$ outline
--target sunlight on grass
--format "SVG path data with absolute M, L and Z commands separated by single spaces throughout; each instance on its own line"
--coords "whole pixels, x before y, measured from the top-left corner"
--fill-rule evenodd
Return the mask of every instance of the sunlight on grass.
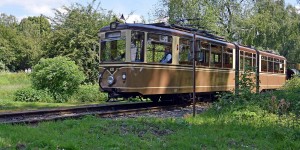
M 294 121 L 292 115 L 288 117 L 283 116 L 279 117 L 275 114 L 269 113 L 259 108 L 255 107 L 258 110 L 254 111 L 251 111 L 247 109 L 236 110 L 231 112 L 227 112 L 216 114 L 213 111 L 209 110 L 208 111 L 198 115 L 194 118 L 192 117 L 188 117 L 186 118 L 189 123 L 197 125 L 202 125 L 221 124 L 229 124 L 250 125 L 254 127 L 272 126 L 272 125 L 276 126 L 279 123 L 283 126 L 287 127 L 291 125 L 290 123 Z M 300 124 L 299 120 L 298 121 Z
M 92 116 L 87 116 L 81 119 L 76 120 L 72 119 L 62 121 L 48 122 L 41 123 L 35 126 L 19 125 L 0 125 L 0 137 L 6 137 L 4 147 L 13 149 L 21 143 L 28 149 L 60 149 L 116 149 L 124 148 L 127 149 L 283 149 L 299 149 L 300 145 L 300 128 L 288 128 L 284 126 L 268 124 L 267 121 L 260 126 L 244 123 L 240 120 L 233 121 L 225 123 L 216 119 L 209 123 L 212 114 L 205 113 L 198 115 L 195 119 L 190 116 L 183 118 L 154 118 L 144 117 L 132 119 L 102 119 Z M 249 119 L 248 123 L 252 123 Z
M 16 91 L 23 88 L 29 87 L 30 85 L 29 75 L 22 72 L 20 73 L 15 73 L 1 72 L 0 75 L 0 103 L 2 103 L 1 101 L 5 100 L 9 100 L 11 101 L 13 100 L 13 96 Z
M 31 85 L 30 79 L 29 75 L 24 73 L 24 72 L 17 73 L 13 73 L 1 72 L 0 75 L 0 112 L 14 111 L 25 110 L 34 110 L 44 108 L 66 107 L 73 106 L 104 103 L 103 102 L 105 101 L 95 101 L 95 96 L 98 100 L 100 96 L 105 97 L 105 95 L 104 95 L 98 91 L 98 85 L 82 86 L 83 91 L 79 91 L 82 93 L 75 94 L 69 102 L 65 103 L 57 103 L 35 102 L 20 102 L 14 101 L 14 93 L 18 90 L 30 87 Z M 78 101 L 73 100 L 74 98 L 81 99 L 81 101 L 76 100 Z
M 11 145 L 8 143 L 12 143 L 5 138 L 0 137 L 0 147 L 10 147 Z M 1 149 L 2 148 L 0 148 L 0 149 Z
M 32 102 L 17 102 L 13 101 L 5 100 L 0 102 L 0 114 L 1 112 L 18 111 L 31 110 L 35 110 L 43 108 L 51 108 L 64 107 L 77 106 L 82 105 L 95 104 L 99 104 L 97 103 L 50 103 Z

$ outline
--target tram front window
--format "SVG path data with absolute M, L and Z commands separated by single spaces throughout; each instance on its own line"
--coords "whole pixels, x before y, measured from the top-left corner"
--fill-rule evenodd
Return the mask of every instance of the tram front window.
M 125 62 L 125 61 L 126 43 L 125 38 L 117 37 L 109 37 L 105 39 L 102 39 L 101 42 L 101 61 L 104 62 L 116 62 L 114 61 L 121 62 Z

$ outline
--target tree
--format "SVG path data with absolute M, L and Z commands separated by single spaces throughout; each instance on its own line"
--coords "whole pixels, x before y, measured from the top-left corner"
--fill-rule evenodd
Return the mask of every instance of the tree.
M 87 77 L 87 81 L 92 82 L 96 82 L 98 72 L 97 70 L 98 66 L 97 65 L 98 59 L 97 55 L 99 44 L 97 33 L 102 26 L 108 25 L 111 20 L 113 15 L 110 10 L 107 14 L 100 7 L 100 3 L 96 3 L 96 0 L 86 6 L 76 3 L 69 7 L 64 7 L 65 13 L 59 10 L 55 10 L 55 17 L 51 19 L 53 26 L 53 31 L 48 38 L 47 43 L 44 48 L 47 50 L 47 57 L 66 56 L 70 58 L 76 62 L 85 73 Z
M 158 7 L 154 13 L 157 18 L 169 18 L 169 23 L 181 23 L 177 20 L 183 21 L 182 20 L 187 19 L 188 21 L 180 24 L 185 25 L 195 25 L 194 27 L 206 30 L 213 31 L 218 34 L 224 36 L 228 41 L 237 42 L 243 45 L 253 46 L 261 50 L 275 50 L 292 62 L 300 62 L 300 51 L 299 47 L 300 43 L 299 37 L 300 27 L 299 29 L 300 16 L 297 12 L 296 8 L 292 6 L 285 6 L 285 0 L 202 0 L 160 0 Z
M 9 16 L 5 14 L 1 14 L 0 21 L 0 29 L 1 33 L 0 38 L 0 60 L 7 66 L 9 70 L 14 71 L 23 70 L 32 66 L 37 63 L 42 56 L 43 52 L 41 48 L 44 40 L 44 36 L 46 36 L 50 31 L 50 24 L 48 20 L 43 17 L 30 17 L 22 19 L 21 23 L 17 24 L 15 16 Z M 35 31 L 42 31 L 43 35 L 39 34 L 41 33 Z M 37 27 L 43 27 L 41 30 Z
M 234 32 L 232 31 L 237 30 L 235 26 L 237 21 L 241 20 L 242 16 L 245 16 L 253 5 L 251 1 L 249 0 L 240 1 L 236 0 L 222 0 L 224 1 L 216 0 L 211 1 L 207 0 L 161 0 L 158 9 L 154 13 L 157 18 L 162 18 L 169 17 L 169 23 L 178 23 L 178 20 L 188 19 L 189 21 L 185 23 L 189 25 L 194 25 L 195 28 L 201 28 L 207 30 L 213 31 L 224 36 L 228 39 L 233 39 Z M 242 9 L 241 5 L 246 5 L 249 7 L 245 7 Z
M 16 17 L 12 15 L 8 15 L 4 13 L 0 13 L 0 24 L 7 27 L 16 27 L 18 23 L 17 24 L 17 20 Z
M 21 35 L 19 35 L 24 37 L 23 55 L 20 55 L 18 59 L 21 64 L 26 64 L 27 68 L 32 66 L 36 64 L 45 54 L 45 52 L 42 48 L 46 41 L 45 39 L 49 34 L 51 30 L 50 29 L 50 24 L 46 17 L 42 16 L 34 17 L 30 17 L 22 19 L 19 25 L 19 31 Z M 23 67 L 19 68 L 22 69 L 26 69 Z
M 42 15 L 41 15 L 37 17 L 30 17 L 22 19 L 19 25 L 19 30 L 26 36 L 30 36 L 37 39 L 41 39 L 47 34 L 51 31 L 51 26 L 47 18 Z

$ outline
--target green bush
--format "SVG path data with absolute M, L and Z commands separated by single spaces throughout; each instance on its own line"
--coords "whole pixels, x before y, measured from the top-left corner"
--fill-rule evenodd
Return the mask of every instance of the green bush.
M 278 102 L 278 104 L 280 100 L 284 100 L 285 104 L 286 102 L 288 106 L 288 111 L 290 111 L 296 114 L 300 115 L 300 77 L 293 77 L 292 79 L 286 82 L 286 83 L 281 90 L 274 92 L 274 96 L 276 96 Z
M 6 67 L 4 63 L 1 61 L 0 62 L 0 72 L 6 71 Z
M 44 90 L 38 90 L 31 88 L 24 88 L 26 89 L 22 89 L 15 92 L 14 97 L 14 101 L 29 102 L 54 102 L 54 100 L 52 96 L 50 95 L 48 91 Z
M 71 98 L 73 101 L 80 102 L 94 102 L 105 101 L 107 99 L 107 95 L 105 93 L 101 93 L 99 90 L 99 86 L 98 85 L 94 85 L 88 84 L 90 85 L 81 85 L 78 90 L 79 91 L 75 92 Z
M 48 90 L 52 95 L 58 102 L 62 102 L 66 100 L 78 89 L 80 84 L 85 78 L 83 72 L 79 70 L 78 66 L 75 63 L 75 62 L 65 57 L 60 56 L 58 57 L 46 59 L 41 59 L 38 64 L 33 67 L 33 71 L 31 74 L 32 83 L 33 87 L 39 90 Z

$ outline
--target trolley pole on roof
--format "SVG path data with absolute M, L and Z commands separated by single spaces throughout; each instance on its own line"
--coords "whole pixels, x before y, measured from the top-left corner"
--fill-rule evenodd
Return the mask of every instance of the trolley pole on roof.
M 196 101 L 195 98 L 196 80 L 195 82 L 196 78 L 195 75 L 196 73 L 195 68 L 196 62 L 196 58 L 194 57 L 196 57 L 195 53 L 196 43 L 196 34 L 194 30 L 193 35 L 193 117 L 195 117 L 195 113 L 196 113 L 195 109 L 195 105 Z

